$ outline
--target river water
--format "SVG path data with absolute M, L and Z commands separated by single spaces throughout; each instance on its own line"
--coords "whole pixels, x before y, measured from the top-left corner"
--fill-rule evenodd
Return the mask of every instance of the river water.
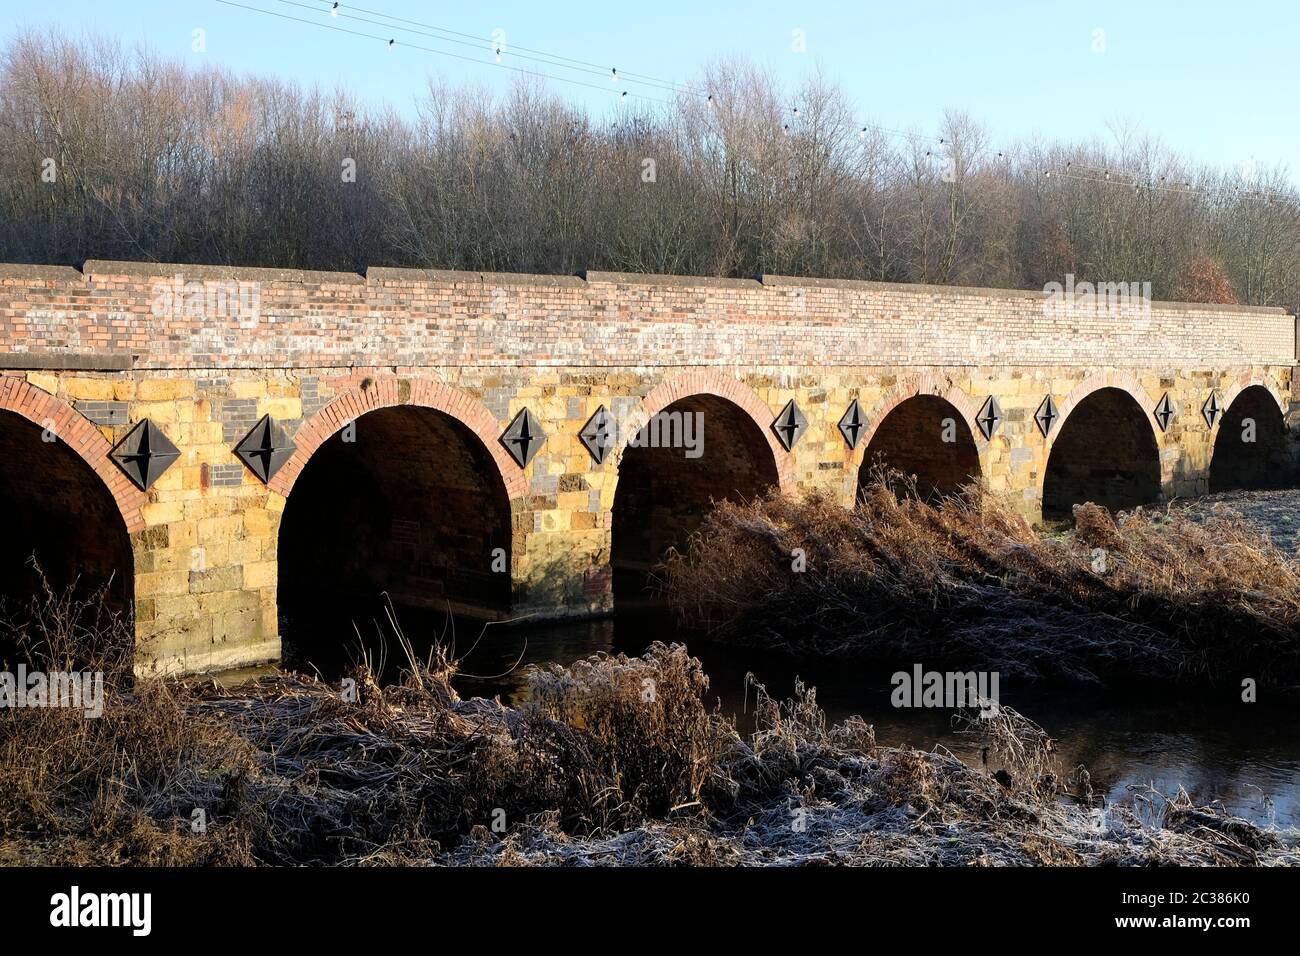
M 1087 767 L 1094 791 L 1114 802 L 1127 802 L 1148 786 L 1171 796 L 1183 787 L 1199 805 L 1218 802 L 1233 812 L 1263 825 L 1300 826 L 1300 716 L 1283 702 L 1243 704 L 1233 689 L 1217 692 L 1155 690 L 1115 695 L 1083 690 L 1021 686 L 1002 680 L 999 700 L 1040 724 L 1057 742 L 1061 770 L 1068 773 L 1080 765 Z M 718 702 L 743 730 L 752 726 L 754 691 L 746 691 L 749 672 L 775 697 L 789 697 L 797 679 L 817 688 L 817 700 L 832 721 L 857 714 L 873 725 L 881 745 L 946 749 L 974 766 L 980 763 L 980 746 L 954 730 L 952 710 L 892 707 L 890 674 L 837 662 L 796 662 L 783 656 L 730 647 L 678 634 L 667 614 L 646 610 L 580 623 L 528 626 L 453 622 L 430 612 L 404 608 L 397 613 L 405 635 L 422 655 L 434 640 L 455 644 L 461 670 L 453 682 L 462 696 L 500 697 L 507 705 L 526 699 L 529 664 L 567 663 L 597 652 L 639 654 L 654 640 L 685 643 L 710 676 L 709 705 Z M 396 642 L 379 637 L 380 628 L 359 629 L 376 636 L 360 642 L 350 623 L 336 620 L 339 641 L 320 641 L 320 622 L 313 626 L 313 649 L 297 645 L 286 628 L 286 665 L 334 679 L 363 646 L 368 654 L 387 654 L 386 677 L 395 677 L 401 662 Z

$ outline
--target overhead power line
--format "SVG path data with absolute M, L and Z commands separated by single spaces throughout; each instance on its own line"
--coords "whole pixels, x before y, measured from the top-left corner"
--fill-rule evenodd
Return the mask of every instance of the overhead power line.
M 1046 179 L 1067 179 L 1121 188 L 1136 193 L 1155 192 L 1222 198 L 1248 199 L 1286 206 L 1300 210 L 1300 197 L 1274 191 L 1241 187 L 1211 187 L 1194 185 L 1190 180 L 1162 176 L 1157 179 L 1142 180 L 1122 171 L 1069 161 L 1062 165 L 1041 170 L 1040 175 Z M 1078 173 L 1074 169 L 1083 169 L 1092 172 Z
M 609 88 L 584 81 L 502 63 L 485 62 L 477 58 L 421 45 L 403 40 L 399 45 L 394 37 L 378 35 L 329 23 L 325 23 L 227 0 L 215 0 L 219 3 L 286 20 L 365 38 L 385 44 L 391 49 L 400 47 L 511 71 L 515 73 L 571 84 L 610 93 Z M 624 90 L 614 90 L 623 98 L 630 97 L 663 105 L 672 105 L 667 101 Z
M 483 49 L 497 56 L 531 54 L 522 58 L 569 68 L 580 68 L 584 71 L 659 87 L 670 91 L 708 97 L 708 91 L 685 84 L 645 74 L 619 70 L 614 65 L 597 63 L 511 43 L 501 47 L 479 36 L 421 21 L 400 17 L 365 7 L 328 0 L 315 0 L 330 7 L 329 12 L 336 17 L 350 17 L 352 11 L 378 17 L 396 24 L 404 24 L 432 32 L 439 38 Z M 294 2 L 295 7 L 308 5 Z M 457 42 L 450 38 L 460 38 Z

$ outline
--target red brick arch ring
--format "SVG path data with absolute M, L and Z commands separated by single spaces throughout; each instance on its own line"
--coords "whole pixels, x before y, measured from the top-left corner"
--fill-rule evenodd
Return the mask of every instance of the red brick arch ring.
M 1157 426 L 1154 416 L 1156 402 L 1133 374 L 1125 372 L 1106 372 L 1091 375 L 1075 386 L 1058 407 L 1059 419 L 1047 440 L 1046 449 L 1048 453 L 1073 410 L 1091 394 L 1105 388 L 1113 388 L 1127 393 L 1144 413 L 1145 420 L 1152 431 L 1158 447 L 1163 446 L 1163 434 Z
M 504 427 L 479 400 L 466 392 L 441 382 L 419 381 L 389 376 L 371 380 L 366 387 L 356 387 L 336 397 L 301 426 L 294 437 L 295 452 L 269 483 L 271 490 L 287 498 L 299 475 L 318 448 L 349 423 L 372 411 L 401 406 L 428 408 L 444 413 L 469 429 L 483 444 L 495 464 L 508 498 L 512 500 L 522 497 L 527 491 L 528 481 L 524 472 L 500 445 L 498 438 Z
M 1113 388 L 1128 394 L 1142 411 L 1144 418 L 1153 435 L 1158 453 L 1165 447 L 1165 437 L 1154 418 L 1156 402 L 1132 373 L 1112 371 L 1090 375 L 1072 389 L 1058 407 L 1059 418 L 1046 440 L 1043 450 L 1042 465 L 1039 469 L 1038 488 L 1041 497 L 1046 479 L 1047 465 L 1053 447 L 1071 413 L 1091 394 L 1104 388 Z M 1160 462 L 1162 487 L 1170 476 L 1165 472 L 1172 467 L 1172 462 L 1166 463 L 1162 454 Z
M 1 376 L 0 381 L 0 409 L 19 415 L 42 429 L 50 428 L 59 440 L 79 456 L 102 481 L 112 496 L 129 535 L 145 527 L 141 509 L 148 499 L 109 458 L 111 444 L 93 423 L 67 403 L 17 376 Z
M 627 420 L 619 423 L 623 436 L 630 437 L 646 424 L 653 416 L 679 400 L 696 395 L 710 395 L 728 401 L 754 422 L 767 443 L 777 473 L 779 490 L 790 494 L 795 488 L 794 456 L 782 446 L 770 427 L 780 409 L 773 411 L 751 387 L 732 377 L 711 369 L 702 369 L 681 374 L 665 380 L 651 389 L 633 409 Z M 616 470 L 627 445 L 624 440 L 606 462 Z
M 1284 418 L 1287 412 L 1287 404 L 1283 399 L 1281 391 L 1274 382 L 1263 376 L 1246 373 L 1234 380 L 1233 384 L 1223 391 L 1220 398 L 1220 406 L 1224 414 L 1220 414 L 1211 430 L 1211 435 L 1216 435 L 1227 411 L 1238 396 L 1248 388 L 1259 386 L 1266 390 L 1273 398 Z
M 867 427 L 850 458 L 850 467 L 845 479 L 847 484 L 856 489 L 859 472 L 871 442 L 881 424 L 891 411 L 906 401 L 919 396 L 934 396 L 944 399 L 957 410 L 974 440 L 982 473 L 987 475 L 989 443 L 976 425 L 975 420 L 982 404 L 950 381 L 931 374 L 923 374 L 904 377 L 878 401 L 872 409 L 863 409 L 867 419 Z M 830 425 L 838 431 L 838 416 L 836 422 Z M 837 415 L 844 414 L 842 408 Z

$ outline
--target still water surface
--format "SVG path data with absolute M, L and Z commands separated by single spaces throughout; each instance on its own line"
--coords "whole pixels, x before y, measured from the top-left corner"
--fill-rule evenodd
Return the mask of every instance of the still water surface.
M 1152 787 L 1171 796 L 1182 786 L 1199 803 L 1221 802 L 1229 810 L 1263 825 L 1300 826 L 1300 715 L 1283 704 L 1242 704 L 1233 691 L 1147 691 L 1110 695 L 1080 690 L 1026 687 L 1002 680 L 1000 701 L 1034 720 L 1056 739 L 1063 772 L 1086 765 L 1095 790 L 1118 802 L 1131 801 L 1134 788 Z M 798 662 L 786 657 L 679 636 L 668 616 L 648 610 L 582 623 L 505 627 L 457 620 L 452 627 L 441 616 L 405 609 L 400 612 L 403 629 L 420 654 L 435 640 L 455 638 L 461 670 L 453 682 L 462 696 L 499 696 L 505 704 L 518 703 L 526 697 L 528 664 L 567 663 L 597 652 L 639 654 L 654 640 L 685 642 L 710 677 L 709 706 L 717 701 L 743 730 L 752 726 L 753 690 L 746 697 L 746 674 L 752 672 L 774 697 L 790 697 L 797 679 L 817 688 L 817 701 L 832 721 L 858 714 L 874 726 L 880 744 L 928 749 L 941 747 L 972 764 L 980 763 L 979 746 L 953 730 L 951 711 L 892 707 L 889 672 L 837 662 Z M 387 652 L 386 678 L 395 677 L 402 658 L 395 642 L 374 637 L 361 641 L 348 623 L 345 640 L 302 646 L 293 641 L 293 628 L 284 621 L 286 665 L 334 680 L 363 645 L 370 654 Z M 320 622 L 309 630 L 319 637 Z

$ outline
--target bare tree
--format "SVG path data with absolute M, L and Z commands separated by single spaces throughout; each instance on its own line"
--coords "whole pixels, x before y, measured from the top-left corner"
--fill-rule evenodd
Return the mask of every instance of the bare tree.
M 432 82 L 411 119 L 363 107 L 343 91 L 305 90 L 289 82 L 185 68 L 149 52 L 108 43 L 19 34 L 0 54 L 0 260 L 74 264 L 90 257 L 358 270 L 372 264 L 565 273 L 582 268 L 729 276 L 770 273 L 1034 288 L 1073 272 L 1079 281 L 1150 281 L 1157 297 L 1193 296 L 1300 307 L 1300 197 L 1285 169 L 1227 171 L 1194 166 L 1132 125 L 1113 125 L 1105 142 L 992 144 L 988 132 L 966 113 L 947 113 L 936 135 L 901 134 L 859 121 L 845 92 L 818 74 L 791 91 L 755 65 L 734 59 L 713 64 L 667 108 L 618 107 L 592 117 L 534 82 L 522 81 L 497 97 L 481 87 Z

